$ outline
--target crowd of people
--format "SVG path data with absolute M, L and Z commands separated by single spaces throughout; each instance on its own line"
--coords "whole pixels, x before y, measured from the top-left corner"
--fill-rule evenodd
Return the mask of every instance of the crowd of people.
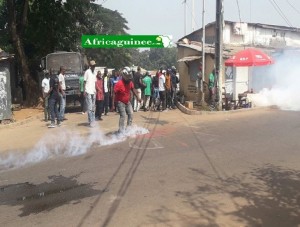
M 143 74 L 140 67 L 134 68 L 125 67 L 119 70 L 112 70 L 111 74 L 106 67 L 103 73 L 95 70 L 96 66 L 96 62 L 91 60 L 89 66 L 82 74 L 79 79 L 80 97 L 80 101 L 82 114 L 87 113 L 89 126 L 93 127 L 96 120 L 103 121 L 102 117 L 110 112 L 118 112 L 120 116 L 119 125 L 119 132 L 123 132 L 126 128 L 125 123 L 125 119 L 127 114 L 127 126 L 132 125 L 133 112 L 142 111 L 163 111 L 176 108 L 176 96 L 179 79 L 176 74 L 176 68 L 173 66 L 167 69 L 161 68 L 153 75 L 148 71 Z M 56 126 L 55 119 L 59 126 L 64 119 L 64 112 L 66 104 L 64 73 L 64 68 L 62 65 L 59 75 L 52 75 L 49 79 L 49 72 L 45 72 L 45 78 L 42 82 L 43 94 L 45 106 L 45 121 L 51 120 L 51 124 L 47 127 L 52 128 Z

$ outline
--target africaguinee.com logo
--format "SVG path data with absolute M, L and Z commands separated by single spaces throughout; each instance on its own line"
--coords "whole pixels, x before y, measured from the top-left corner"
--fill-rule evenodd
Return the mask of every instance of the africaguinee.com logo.
M 83 35 L 82 38 L 82 47 L 85 48 L 157 48 L 172 47 L 172 36 L 160 35 Z

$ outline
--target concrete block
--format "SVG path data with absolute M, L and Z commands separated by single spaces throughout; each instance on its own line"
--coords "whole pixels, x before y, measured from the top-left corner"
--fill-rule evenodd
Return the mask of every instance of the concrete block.
M 193 101 L 185 101 L 185 107 L 189 109 L 193 109 Z

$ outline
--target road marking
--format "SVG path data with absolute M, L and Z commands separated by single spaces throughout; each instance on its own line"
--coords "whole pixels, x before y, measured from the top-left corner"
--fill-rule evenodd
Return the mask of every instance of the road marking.
M 207 135 L 208 136 L 212 136 L 219 137 L 219 135 L 207 133 L 200 131 L 195 131 L 195 133 L 200 134 Z
M 189 146 L 189 145 L 183 142 L 179 141 L 178 142 L 179 144 L 184 147 L 188 148 Z
M 111 195 L 109 199 L 109 203 L 114 203 L 115 201 L 120 199 L 120 197 L 116 195 Z
M 148 140 L 143 141 L 143 143 L 138 145 L 136 144 L 140 142 L 133 143 L 132 141 L 129 141 L 129 147 L 136 149 L 146 149 L 151 150 L 156 149 L 160 149 L 164 148 L 161 144 L 153 139 L 149 142 L 148 141 Z

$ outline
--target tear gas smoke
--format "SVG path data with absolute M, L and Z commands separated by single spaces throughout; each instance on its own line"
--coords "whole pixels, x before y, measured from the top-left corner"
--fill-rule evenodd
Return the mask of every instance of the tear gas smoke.
M 48 134 L 43 137 L 34 147 L 34 148 L 27 152 L 12 152 L 6 155 L 0 155 L 0 170 L 12 168 L 16 168 L 24 166 L 30 164 L 41 162 L 45 160 L 53 158 L 62 156 L 67 157 L 81 155 L 87 153 L 92 146 L 103 146 L 110 145 L 124 141 L 129 137 L 133 137 L 139 135 L 146 134 L 149 132 L 147 129 L 136 126 L 132 126 L 123 133 L 116 133 L 108 136 L 103 133 L 98 127 L 91 128 L 89 135 L 83 135 L 77 132 L 61 129 L 54 133 L 53 132 L 55 129 Z
M 258 69 L 254 69 L 254 71 L 257 70 L 255 79 L 258 84 L 260 80 L 261 82 L 260 87 L 264 86 L 259 92 L 257 96 L 253 98 L 254 103 L 258 106 L 270 106 L 274 105 L 283 110 L 300 111 L 300 86 L 300 67 L 299 63 L 300 57 L 300 50 L 286 50 L 279 55 L 274 57 L 276 63 L 268 67 L 268 70 L 262 71 Z

